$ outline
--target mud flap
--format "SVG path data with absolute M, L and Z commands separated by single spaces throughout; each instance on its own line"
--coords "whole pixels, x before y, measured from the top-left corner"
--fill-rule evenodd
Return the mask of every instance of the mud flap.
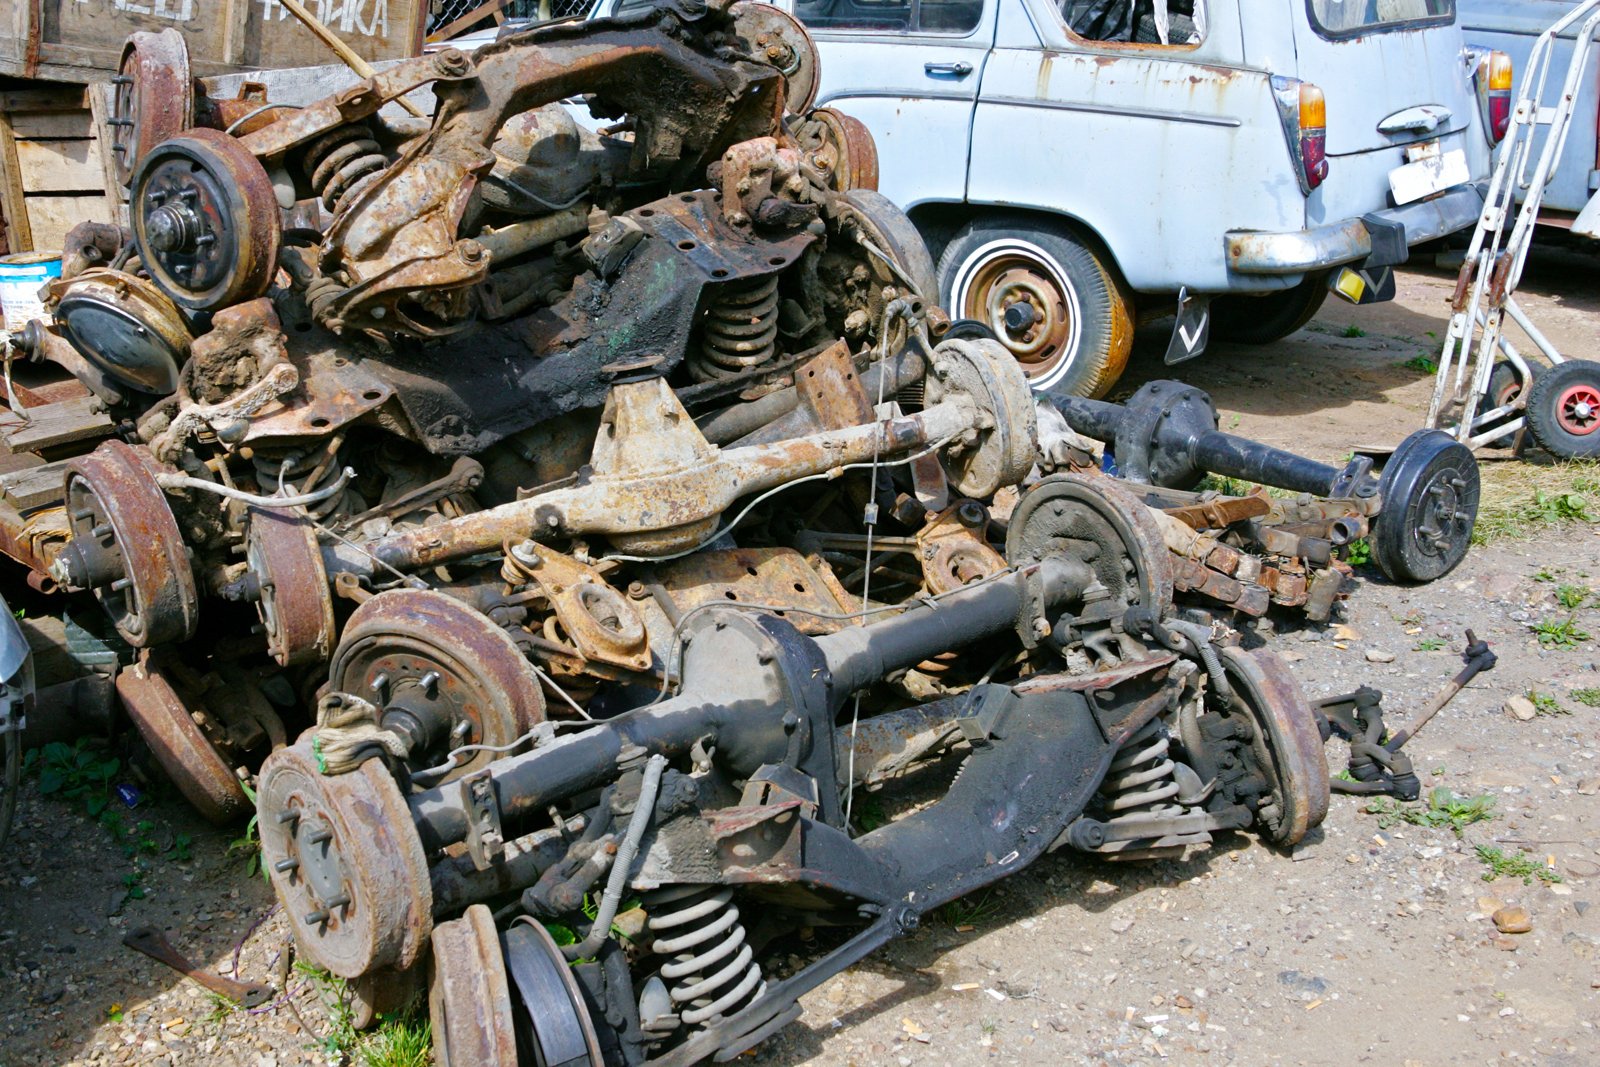
M 1208 344 L 1210 331 L 1210 319 L 1209 306 L 1213 296 L 1209 294 L 1190 294 L 1186 287 L 1180 289 L 1176 319 L 1164 360 L 1165 364 L 1170 366 L 1196 358 L 1203 354 Z
M 1389 301 L 1396 295 L 1396 284 L 1393 266 L 1367 267 L 1355 267 L 1345 266 L 1330 275 L 1328 285 L 1333 294 L 1352 304 L 1363 305 Z

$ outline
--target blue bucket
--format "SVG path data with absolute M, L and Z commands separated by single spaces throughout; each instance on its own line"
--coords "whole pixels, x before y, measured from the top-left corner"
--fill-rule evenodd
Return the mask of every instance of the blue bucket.
M 4 328 L 10 332 L 20 332 L 29 321 L 45 316 L 39 290 L 50 281 L 60 276 L 62 268 L 61 254 L 57 253 L 27 252 L 0 257 L 0 309 L 3 313 Z

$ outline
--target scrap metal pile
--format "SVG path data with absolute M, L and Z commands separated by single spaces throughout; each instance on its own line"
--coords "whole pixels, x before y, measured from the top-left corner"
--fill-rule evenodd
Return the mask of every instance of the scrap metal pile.
M 1255 477 L 1335 500 L 1160 496 L 1209 469 L 1242 475 L 1204 395 L 1159 382 L 1128 407 L 1067 405 L 1069 424 L 1115 444 L 1128 483 L 1089 470 L 1038 476 L 1039 420 L 1023 372 L 999 343 L 945 331 L 926 250 L 904 216 L 874 192 L 871 137 L 842 114 L 811 110 L 816 56 L 801 26 L 768 5 L 665 6 L 623 19 L 533 28 L 481 50 L 410 59 L 314 104 L 198 98 L 171 37 L 136 35 L 116 117 L 131 184 L 131 233 L 94 223 L 75 230 L 49 324 L 31 325 L 22 347 L 72 381 L 13 387 L 12 449 L 31 438 L 43 464 L 6 483 L 0 538 L 39 589 L 95 598 L 111 621 L 109 683 L 185 796 L 219 822 L 243 813 L 254 773 L 263 857 L 305 957 L 352 983 L 369 1018 L 427 986 L 441 1064 L 680 1064 L 737 1055 L 798 1016 L 798 996 L 916 925 L 919 915 L 1065 847 L 1121 860 L 1176 855 L 1236 828 L 1292 845 L 1326 814 L 1324 727 L 1281 660 L 1173 598 L 1260 615 L 1270 600 L 1325 613 L 1339 587 L 1329 548 L 1377 529 L 1415 580 L 1435 577 L 1461 558 L 1476 496 L 1476 468 L 1410 442 L 1377 479 L 1361 464 L 1333 473 L 1254 445 Z M 781 978 L 765 965 L 767 945 L 800 926 L 837 930 L 813 964 Z M 425 84 L 438 102 L 431 122 L 389 116 L 384 103 Z M 607 127 L 592 133 L 558 103 L 579 93 Z M 66 403 L 83 425 L 38 444 Z M 94 450 L 56 461 L 50 450 L 97 435 Z M 887 821 L 858 819 L 866 789 Z

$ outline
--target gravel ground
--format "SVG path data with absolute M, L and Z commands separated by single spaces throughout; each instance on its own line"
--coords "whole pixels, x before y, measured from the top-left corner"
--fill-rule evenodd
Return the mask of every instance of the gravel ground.
M 1397 588 L 1363 575 L 1335 627 L 1309 628 L 1288 620 L 1266 639 L 1289 658 L 1313 697 L 1369 683 L 1384 690 L 1391 723 L 1406 720 L 1457 667 L 1463 629 L 1472 625 L 1501 658 L 1407 748 L 1426 784 L 1494 798 L 1496 817 L 1463 830 L 1382 824 L 1357 798 L 1336 797 L 1323 828 L 1290 854 L 1234 833 L 1187 861 L 1119 866 L 1053 855 L 821 987 L 805 1000 L 806 1016 L 761 1049 L 753 1062 L 772 1064 L 1159 1063 L 1315 1064 L 1600 1063 L 1600 908 L 1600 765 L 1595 710 L 1571 698 L 1572 689 L 1600 686 L 1600 645 L 1591 637 L 1566 650 L 1541 650 L 1530 624 L 1568 614 L 1554 605 L 1559 585 L 1600 589 L 1600 527 L 1577 522 L 1475 551 L 1456 573 L 1428 588 Z M 263 882 L 226 850 L 235 833 L 209 829 L 134 762 L 115 776 L 143 787 L 147 799 L 132 811 L 113 806 L 109 831 L 68 800 L 25 793 L 0 879 L 0 1067 L 66 1063 L 263 1065 L 341 1061 L 321 1044 L 334 1030 L 315 981 L 291 968 L 285 927 Z M 1397 303 L 1369 310 L 1330 305 L 1309 328 L 1266 353 L 1224 348 L 1180 371 L 1216 397 L 1226 428 L 1334 461 L 1356 443 L 1394 441 L 1420 422 L 1431 380 L 1402 364 L 1435 346 L 1453 276 L 1434 270 L 1405 274 Z M 1597 261 L 1553 252 L 1538 257 L 1523 288 L 1532 316 L 1570 352 L 1596 350 Z M 139 926 L 157 926 L 199 965 L 289 992 L 256 1014 L 221 1010 L 203 989 L 122 946 L 121 937 Z M 1485 878 L 1477 844 L 1531 857 L 1560 881 Z M 1144 337 L 1128 385 L 1170 373 L 1158 361 L 1164 338 Z M 1506 701 L 1533 692 L 1550 695 L 1569 713 L 1513 718 Z M 1531 931 L 1502 935 L 1490 917 L 1503 906 L 1527 910 Z M 1600 612 L 1594 597 L 1574 614 L 1578 628 L 1600 635 Z M 811 949 L 795 941 L 796 964 Z

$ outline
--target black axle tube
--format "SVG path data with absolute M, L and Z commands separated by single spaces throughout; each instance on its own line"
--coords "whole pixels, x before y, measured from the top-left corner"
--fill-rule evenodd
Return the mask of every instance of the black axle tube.
M 1077 432 L 1111 446 L 1120 476 L 1130 481 L 1173 488 L 1192 488 L 1207 472 L 1322 497 L 1369 496 L 1377 492 L 1377 482 L 1368 473 L 1364 459 L 1342 469 L 1219 430 L 1217 413 L 1207 393 L 1174 380 L 1148 382 L 1122 405 L 1082 398 L 1056 398 L 1056 403 L 1067 423 Z

